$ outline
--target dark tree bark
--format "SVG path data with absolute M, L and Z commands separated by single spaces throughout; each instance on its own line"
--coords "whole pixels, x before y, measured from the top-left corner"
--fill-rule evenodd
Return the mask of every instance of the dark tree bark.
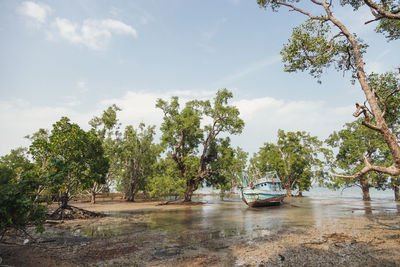
M 363 176 L 360 180 L 361 187 L 363 196 L 363 200 L 365 201 L 369 201 L 371 200 L 369 190 L 370 186 L 366 178 L 364 177 Z
M 395 201 L 400 201 L 400 197 L 399 186 L 395 185 L 393 185 L 393 189 L 394 193 Z
M 132 182 L 128 185 L 128 188 L 125 194 L 125 200 L 129 202 L 134 202 L 135 192 L 135 184 L 136 183 Z
M 61 200 L 60 198 L 61 204 L 60 208 L 62 209 L 66 209 L 68 207 L 69 195 L 67 190 L 65 193 L 61 195 Z
M 91 191 L 91 204 L 96 204 L 96 191 L 92 190 Z
M 199 180 L 189 180 L 187 183 L 186 189 L 184 195 L 184 202 L 191 202 L 191 199 L 194 191 L 197 190 L 199 184 Z

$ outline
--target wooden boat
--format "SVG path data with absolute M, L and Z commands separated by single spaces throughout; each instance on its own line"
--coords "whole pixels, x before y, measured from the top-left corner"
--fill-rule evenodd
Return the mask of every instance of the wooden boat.
M 283 200 L 286 194 L 286 191 L 282 189 L 281 182 L 276 171 L 272 172 L 269 172 L 262 178 L 256 180 L 248 184 L 246 177 L 243 172 L 244 187 L 240 188 L 241 190 L 241 198 L 248 206 L 253 207 L 257 207 L 275 205 L 279 205 Z

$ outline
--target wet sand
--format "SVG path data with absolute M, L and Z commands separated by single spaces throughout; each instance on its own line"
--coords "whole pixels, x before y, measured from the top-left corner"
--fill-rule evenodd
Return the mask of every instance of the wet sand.
M 94 211 L 104 212 L 110 216 L 97 219 L 68 221 L 58 224 L 46 225 L 46 232 L 36 236 L 39 243 L 13 246 L 0 245 L 0 252 L 4 264 L 14 266 L 114 266 L 362 266 L 400 266 L 400 207 L 393 202 L 365 202 L 354 200 L 346 200 L 302 198 L 287 199 L 283 205 L 276 207 L 251 209 L 235 199 L 223 202 L 211 197 L 200 199 L 207 204 L 199 205 L 160 205 L 156 202 L 127 203 L 119 201 L 101 202 L 95 205 L 80 203 L 74 205 Z

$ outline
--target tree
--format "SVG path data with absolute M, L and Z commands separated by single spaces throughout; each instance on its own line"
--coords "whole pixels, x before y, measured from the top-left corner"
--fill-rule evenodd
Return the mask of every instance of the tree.
M 35 225 L 38 232 L 44 231 L 43 224 L 45 217 L 46 207 L 41 204 L 42 200 L 38 196 L 37 189 L 40 183 L 40 179 L 36 175 L 33 164 L 27 158 L 25 154 L 25 149 L 19 148 L 14 150 L 8 155 L 1 157 L 0 162 L 0 242 L 4 236 L 10 229 L 14 229 L 25 232 L 25 227 L 29 225 Z
M 363 155 L 365 155 L 372 164 L 387 165 L 388 159 L 390 154 L 383 138 L 379 133 L 363 126 L 360 119 L 351 123 L 347 123 L 344 129 L 337 132 L 332 133 L 325 142 L 333 148 L 338 148 L 338 151 L 334 165 L 337 168 L 348 173 L 355 173 L 364 167 L 364 162 Z M 381 187 L 386 180 L 384 176 L 374 173 L 367 173 L 355 180 L 337 177 L 333 181 L 337 186 L 344 185 L 348 186 L 358 182 L 363 194 L 363 200 L 369 201 L 370 199 L 369 188 L 372 186 Z
M 71 123 L 68 118 L 62 117 L 59 121 L 54 124 L 50 135 L 46 138 L 36 138 L 34 142 L 30 145 L 30 150 L 35 159 L 45 161 L 45 165 L 47 176 L 50 181 L 49 184 L 52 190 L 58 192 L 60 203 L 60 208 L 64 209 L 68 208 L 68 202 L 72 196 L 81 190 L 85 190 L 93 185 L 93 182 L 104 183 L 104 179 L 108 169 L 108 160 L 104 157 L 104 153 L 100 141 L 93 130 L 86 132 L 76 124 Z
M 186 187 L 186 181 L 182 178 L 180 176 L 177 164 L 172 158 L 167 156 L 165 159 L 160 160 L 154 164 L 154 174 L 150 179 L 150 183 L 148 184 L 148 188 L 152 197 L 163 198 L 169 197 L 173 197 L 177 199 L 184 196 L 185 191 Z
M 167 148 L 179 171 L 179 179 L 183 179 L 187 182 L 184 197 L 184 202 L 190 202 L 194 191 L 198 188 L 201 183 L 210 179 L 214 171 L 210 164 L 215 161 L 218 155 L 217 148 L 220 144 L 221 140 L 217 138 L 220 134 L 240 134 L 244 126 L 244 122 L 239 117 L 239 111 L 236 107 L 228 105 L 228 100 L 232 97 L 232 93 L 224 89 L 218 91 L 212 104 L 209 100 L 203 101 L 195 100 L 187 102 L 184 108 L 180 111 L 178 97 L 173 97 L 170 103 L 160 99 L 158 99 L 156 106 L 164 112 L 163 122 L 161 126 L 162 136 L 162 142 Z M 201 127 L 201 121 L 207 119 L 212 122 Z
M 105 177 L 105 183 L 101 184 L 95 181 L 90 189 L 91 199 L 91 203 L 94 204 L 96 203 L 96 195 L 102 191 L 105 186 L 109 188 L 111 184 L 116 178 L 119 172 L 120 167 L 121 142 L 121 138 L 119 130 L 119 125 L 117 117 L 117 112 L 121 110 L 118 106 L 112 105 L 103 112 L 101 117 L 94 117 L 89 123 L 99 139 L 101 141 L 105 156 L 109 162 L 109 167 Z
M 242 150 L 242 148 L 238 147 L 235 148 L 231 147 L 229 138 L 225 138 L 225 139 L 221 141 L 221 144 L 218 148 L 218 156 L 216 161 L 212 163 L 212 169 L 216 170 L 211 178 L 214 178 L 209 181 L 210 185 L 214 184 L 216 188 L 220 189 L 220 194 L 222 198 L 224 196 L 226 191 L 230 191 L 232 195 L 235 191 L 235 187 L 242 184 L 241 174 L 242 176 L 242 170 L 246 168 L 248 153 Z
M 368 82 L 368 77 L 364 68 L 365 64 L 363 58 L 366 46 L 356 35 L 351 33 L 345 25 L 334 15 L 332 2 L 324 0 L 320 1 L 316 0 L 310 2 L 316 6 L 309 9 L 313 12 L 318 9 L 321 13 L 313 14 L 301 8 L 297 4 L 300 0 L 257 0 L 258 5 L 265 8 L 269 7 L 276 11 L 283 6 L 304 15 L 308 18 L 305 23 L 294 29 L 289 43 L 284 46 L 281 52 L 285 65 L 284 70 L 291 72 L 309 70 L 310 74 L 319 78 L 324 69 L 334 66 L 337 70 L 351 71 L 353 78 L 357 80 L 366 97 L 369 106 L 356 104 L 356 111 L 353 115 L 357 117 L 363 114 L 364 118 L 362 124 L 369 128 L 378 132 L 382 135 L 394 160 L 390 166 L 384 166 L 374 165 L 364 156 L 364 167 L 353 175 L 347 177 L 352 178 L 358 178 L 371 171 L 376 171 L 395 176 L 400 175 L 400 148 L 398 136 L 391 131 L 387 121 L 387 103 L 392 93 L 380 101 L 376 93 L 377 89 Z M 373 21 L 380 21 L 376 31 L 386 33 L 390 41 L 398 38 L 400 14 L 399 10 L 400 4 L 394 0 L 374 2 L 370 0 L 357 1 L 351 0 L 342 0 L 340 5 L 351 5 L 355 11 L 362 5 L 367 5 L 370 9 L 373 16 Z M 397 87 L 394 91 L 400 91 Z
M 130 126 L 126 127 L 121 147 L 121 161 L 122 169 L 119 183 L 125 193 L 125 199 L 128 201 L 134 201 L 136 193 L 140 190 L 144 190 L 149 180 L 152 176 L 154 171 L 153 166 L 156 163 L 161 151 L 160 147 L 156 144 L 154 144 L 155 126 L 150 126 L 146 127 L 145 123 L 141 123 L 137 130 Z
M 322 142 L 317 139 L 304 132 L 288 132 L 286 133 L 282 130 L 278 130 L 278 140 L 276 144 L 272 143 L 265 143 L 250 161 L 252 170 L 258 172 L 262 175 L 269 171 L 276 171 L 281 179 L 283 188 L 287 191 L 287 196 L 291 197 L 293 190 L 298 189 L 300 197 L 303 191 L 309 190 L 313 178 L 316 179 L 324 175 L 323 166 L 323 162 L 318 158 L 329 152 L 325 149 L 321 148 Z

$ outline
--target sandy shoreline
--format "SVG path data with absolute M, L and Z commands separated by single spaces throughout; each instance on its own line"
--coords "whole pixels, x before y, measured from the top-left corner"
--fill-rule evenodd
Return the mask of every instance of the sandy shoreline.
M 188 206 L 184 205 L 156 205 L 160 202 L 148 202 L 128 203 L 117 200 L 101 202 L 95 205 L 88 203 L 73 203 L 76 206 L 98 212 L 107 211 L 149 211 L 145 215 L 118 217 L 109 216 L 97 219 L 67 221 L 60 224 L 46 226 L 47 231 L 39 237 L 39 243 L 15 246 L 0 245 L 0 253 L 4 264 L 12 266 L 176 266 L 400 266 L 400 213 L 388 213 L 382 212 L 375 214 L 350 216 L 345 218 L 329 219 L 320 218 L 321 222 L 316 225 L 297 224 L 287 228 L 283 227 L 266 233 L 262 236 L 254 238 L 238 235 L 222 237 L 220 232 L 215 232 L 215 229 L 194 228 L 190 230 L 185 229 L 169 232 L 153 226 L 154 222 L 151 217 L 152 211 L 167 211 L 163 216 L 173 212 L 170 220 L 182 213 L 185 217 L 189 211 L 214 208 L 212 204 Z M 115 233 L 116 229 L 126 229 L 123 233 Z M 103 230 L 107 226 L 117 227 Z M 95 232 L 87 234 L 89 230 Z

